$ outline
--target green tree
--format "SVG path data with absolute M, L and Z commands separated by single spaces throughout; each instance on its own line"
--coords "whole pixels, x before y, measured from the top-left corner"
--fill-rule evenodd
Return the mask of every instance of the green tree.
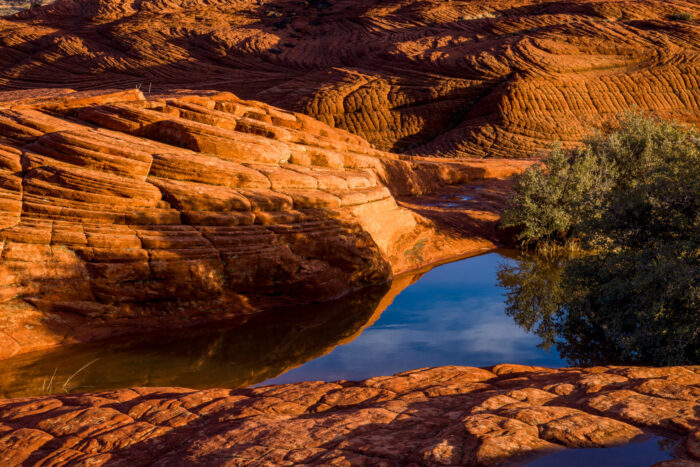
M 504 218 L 504 224 L 520 228 L 520 239 L 525 244 L 541 244 L 545 241 L 579 239 L 583 248 L 580 254 L 538 260 L 542 265 L 535 265 L 531 256 L 517 268 L 504 268 L 499 278 L 508 291 L 508 312 L 527 329 L 533 329 L 548 342 L 555 342 L 563 357 L 580 364 L 628 362 L 651 364 L 700 363 L 700 138 L 695 129 L 638 114 L 627 114 L 620 119 L 618 128 L 606 135 L 597 134 L 586 140 L 583 148 L 566 153 L 556 148 L 545 161 L 546 169 L 536 166 L 518 178 Z
M 624 243 L 635 228 L 643 231 L 648 223 L 647 214 L 660 214 L 669 207 L 678 212 L 673 203 L 688 203 L 691 191 L 684 189 L 679 193 L 671 193 L 677 187 L 650 186 L 652 179 L 660 184 L 677 182 L 697 184 L 700 137 L 694 129 L 663 121 L 637 113 L 627 113 L 620 118 L 617 129 L 606 135 L 598 133 L 586 139 L 582 148 L 566 152 L 557 145 L 544 160 L 544 166 L 534 165 L 515 178 L 513 193 L 502 216 L 501 226 L 519 229 L 518 239 L 527 245 L 544 241 L 563 240 L 572 236 L 582 236 L 589 241 L 618 239 Z M 662 214 L 662 224 L 653 224 L 655 229 L 665 224 L 672 231 L 677 227 L 667 225 L 668 217 Z M 671 204 L 662 201 L 669 195 L 679 195 Z
M 544 161 L 545 167 L 537 163 L 515 178 L 513 196 L 509 199 L 501 221 L 502 227 L 513 227 L 519 230 L 518 239 L 527 245 L 538 242 L 565 239 L 585 212 L 594 208 L 596 200 L 591 194 L 600 190 L 601 178 L 598 172 L 598 164 L 593 154 L 586 150 L 566 152 L 559 146 L 555 146 Z

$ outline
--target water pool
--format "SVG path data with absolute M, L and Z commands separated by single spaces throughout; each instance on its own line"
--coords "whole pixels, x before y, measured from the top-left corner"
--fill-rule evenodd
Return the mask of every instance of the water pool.
M 539 339 L 521 329 L 504 311 L 503 289 L 498 286 L 496 275 L 499 265 L 515 261 L 513 252 L 497 251 L 397 277 L 391 286 L 366 289 L 335 302 L 280 309 L 232 323 L 218 323 L 200 327 L 30 353 L 4 361 L 0 369 L 0 395 L 5 397 L 102 390 L 138 386 L 225 387 L 234 388 L 257 384 L 282 383 L 311 380 L 361 379 L 423 367 L 446 365 L 487 366 L 505 362 L 553 367 L 566 366 L 555 350 L 548 352 L 537 347 Z
M 272 379 L 270 383 L 284 383 L 311 380 L 360 379 L 380 375 L 387 375 L 415 368 L 448 365 L 476 366 L 480 367 L 506 363 L 554 367 L 567 366 L 555 350 L 548 351 L 538 348 L 539 338 L 521 329 L 504 311 L 503 289 L 498 286 L 496 274 L 501 263 L 511 263 L 515 260 L 504 250 L 441 265 L 413 276 L 414 282 L 399 293 L 374 324 L 367 328 L 353 341 L 337 347 L 330 353 Z

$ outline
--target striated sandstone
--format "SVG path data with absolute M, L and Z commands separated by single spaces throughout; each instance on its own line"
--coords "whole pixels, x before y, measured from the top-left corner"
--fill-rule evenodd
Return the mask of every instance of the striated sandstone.
M 700 367 L 651 368 L 613 367 L 551 369 L 500 364 L 493 368 L 445 367 L 414 370 L 388 377 L 378 377 L 359 382 L 310 382 L 236 390 L 214 389 L 199 391 L 177 388 L 135 388 L 107 392 L 37 398 L 0 400 L 0 459 L 4 465 L 228 465 L 489 465 L 512 461 L 522 461 L 566 448 L 606 447 L 628 443 L 651 431 L 679 440 L 673 451 L 677 465 L 694 465 L 693 459 L 700 461 L 697 448 L 700 401 Z
M 166 0 L 137 2 L 130 0 L 60 0 L 50 5 L 0 19 L 0 89 L 7 91 L 49 86 L 58 98 L 69 89 L 139 88 L 157 93 L 178 88 L 218 89 L 304 113 L 368 139 L 382 149 L 428 156 L 491 157 L 528 157 L 557 139 L 571 146 L 590 130 L 629 108 L 642 109 L 697 124 L 700 113 L 700 5 L 695 0 L 574 0 L 568 1 L 504 0 L 351 0 L 259 2 L 255 0 Z M 284 141 L 293 130 L 303 129 L 305 144 L 323 136 L 323 126 L 307 118 L 288 119 L 285 114 L 258 110 L 249 104 L 227 103 L 204 116 L 199 111 L 205 102 L 174 103 L 175 109 L 187 118 L 222 128 L 207 135 L 191 124 L 186 147 L 215 147 L 233 126 L 223 111 L 242 117 L 235 125 Z M 297 151 L 293 148 L 292 159 L 326 158 L 326 151 Z M 164 135 L 178 125 L 171 121 L 155 125 L 150 131 Z M 673 12 L 691 13 L 693 20 L 673 20 Z M 133 124 L 112 115 L 112 127 Z
M 530 161 L 449 161 L 429 159 L 408 160 L 376 149 L 359 137 L 295 113 L 279 110 L 258 102 L 242 100 L 230 93 L 183 92 L 146 98 L 141 92 L 79 92 L 42 98 L 35 89 L 0 105 L 0 358 L 48 346 L 104 338 L 119 332 L 183 326 L 252 313 L 282 300 L 299 303 L 328 300 L 358 288 L 387 282 L 392 275 L 452 257 L 491 248 L 499 241 L 495 226 L 508 182 L 503 179 L 528 167 Z M 471 191 L 482 188 L 474 201 L 422 209 L 431 200 L 411 201 L 418 195 L 444 196 L 444 190 Z

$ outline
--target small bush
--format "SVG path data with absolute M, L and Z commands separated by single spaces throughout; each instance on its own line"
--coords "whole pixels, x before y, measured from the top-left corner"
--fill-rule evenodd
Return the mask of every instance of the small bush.
M 670 19 L 679 21 L 689 21 L 693 19 L 693 15 L 689 12 L 676 11 L 670 15 Z
M 594 193 L 600 189 L 600 179 L 596 169 L 596 161 L 588 151 L 565 152 L 561 147 L 555 146 L 544 161 L 545 167 L 538 165 L 533 166 L 515 179 L 514 194 L 509 200 L 501 222 L 504 227 L 514 227 L 519 229 L 518 239 L 527 244 L 544 241 L 563 240 L 567 237 L 575 223 L 595 201 Z
M 583 148 L 567 152 L 556 146 L 544 160 L 545 167 L 537 164 L 516 178 L 513 192 L 502 218 L 502 226 L 519 229 L 518 239 L 525 244 L 556 240 L 562 241 L 573 236 L 583 236 L 590 242 L 600 243 L 615 237 L 618 244 L 635 240 L 644 241 L 645 236 L 658 236 L 673 230 L 691 228 L 693 220 L 687 218 L 687 213 L 693 211 L 689 204 L 693 203 L 689 194 L 697 181 L 697 171 L 700 148 L 700 137 L 695 130 L 637 113 L 628 113 L 620 118 L 618 128 L 607 135 L 597 134 L 585 140 Z

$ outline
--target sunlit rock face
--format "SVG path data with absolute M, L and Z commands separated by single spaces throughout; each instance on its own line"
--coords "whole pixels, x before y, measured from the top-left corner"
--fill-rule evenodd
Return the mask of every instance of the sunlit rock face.
M 44 398 L 0 400 L 0 458 L 8 465 L 83 465 L 242 465 L 492 465 L 510 461 L 521 461 L 567 448 L 598 448 L 631 442 L 649 429 L 678 439 L 674 455 L 682 459 L 668 465 L 692 465 L 692 459 L 699 460 L 697 407 L 700 367 L 643 368 L 629 367 L 576 368 L 555 370 L 514 365 L 499 365 L 491 368 L 445 367 L 418 370 L 356 382 L 313 382 L 235 390 L 215 389 L 200 391 L 178 388 L 138 388 L 80 395 L 49 396 Z
M 131 0 L 62 0 L 0 21 L 0 87 L 8 90 L 41 86 L 89 89 L 112 87 L 163 90 L 174 86 L 224 90 L 313 116 L 329 124 L 359 134 L 382 149 L 429 156 L 490 157 L 524 157 L 534 154 L 555 140 L 573 145 L 591 129 L 626 109 L 651 110 L 663 116 L 697 123 L 700 107 L 698 90 L 700 29 L 696 20 L 673 19 L 679 11 L 700 18 L 700 5 L 690 0 L 577 0 L 562 2 L 531 0 L 444 1 L 440 0 L 353 0 L 260 2 L 252 0 L 168 0 L 135 2 Z
M 379 151 L 359 137 L 303 116 L 224 93 L 179 93 L 146 98 L 137 90 L 118 93 L 36 90 L 1 95 L 9 99 L 0 104 L 0 292 L 0 357 L 46 346 L 105 337 L 120 331 L 180 326 L 252 312 L 274 303 L 328 300 L 358 288 L 384 283 L 397 273 L 466 252 L 493 247 L 499 202 L 508 186 L 497 180 L 524 169 L 530 162 L 471 162 L 404 161 L 394 154 Z M 483 198 L 453 210 L 397 204 L 395 197 L 418 195 L 481 179 Z M 440 225 L 441 216 L 454 217 L 459 221 Z

